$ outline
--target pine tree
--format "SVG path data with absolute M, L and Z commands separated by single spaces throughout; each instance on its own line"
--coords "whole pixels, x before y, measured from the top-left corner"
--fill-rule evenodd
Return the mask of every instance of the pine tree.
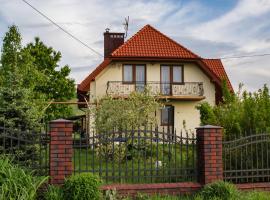
M 23 129 L 27 129 L 36 127 L 39 123 L 41 117 L 42 105 L 39 99 L 33 99 L 33 81 L 31 82 L 29 77 L 31 77 L 35 70 L 33 70 L 32 65 L 33 60 L 30 54 L 26 51 L 22 51 L 21 36 L 19 32 L 17 27 L 13 25 L 9 29 L 4 38 L 1 57 L 0 76 L 0 125 L 4 125 L 14 127 L 19 127 Z

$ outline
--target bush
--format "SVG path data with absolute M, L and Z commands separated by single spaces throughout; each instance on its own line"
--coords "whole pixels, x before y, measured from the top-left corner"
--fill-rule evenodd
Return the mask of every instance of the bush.
M 49 185 L 48 189 L 45 194 L 44 196 L 45 200 L 63 200 L 64 198 L 64 197 L 63 193 L 62 188 L 51 185 Z
M 37 195 L 37 191 L 40 186 L 47 180 L 47 177 L 39 177 L 33 176 L 33 173 L 18 166 L 11 163 L 10 159 L 9 159 L 5 157 L 1 157 L 0 160 L 0 199 L 13 199 L 28 200 L 32 200 L 36 199 Z
M 202 188 L 201 195 L 204 200 L 216 199 L 214 200 L 233 200 L 237 198 L 239 193 L 236 187 L 232 184 L 225 182 L 221 181 L 217 181 L 217 182 L 210 184 L 206 185 L 203 189 Z
M 90 173 L 83 173 L 78 175 L 74 175 L 69 178 L 65 180 L 63 187 L 64 199 L 75 200 L 99 200 L 101 196 L 101 191 L 100 193 L 99 187 L 101 183 L 101 180 L 96 176 Z

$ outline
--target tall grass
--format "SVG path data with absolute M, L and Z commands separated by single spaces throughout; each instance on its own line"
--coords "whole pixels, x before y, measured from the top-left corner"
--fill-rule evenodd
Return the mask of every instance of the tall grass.
M 1 157 L 0 160 L 0 199 L 21 200 L 32 200 L 36 199 L 37 195 L 37 191 L 40 186 L 47 180 L 47 177 L 41 177 L 33 176 L 33 172 L 23 169 L 17 165 L 12 164 L 12 163 L 9 158 L 5 157 Z

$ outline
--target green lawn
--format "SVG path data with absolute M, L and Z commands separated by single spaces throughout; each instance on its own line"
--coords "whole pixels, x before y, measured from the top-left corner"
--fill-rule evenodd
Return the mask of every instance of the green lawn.
M 100 154 L 98 149 L 75 149 L 73 159 L 73 163 L 75 172 L 84 172 L 84 171 L 96 173 L 107 183 L 148 183 L 169 182 L 192 181 L 195 177 L 191 176 L 195 174 L 194 170 L 196 162 L 193 158 L 195 155 L 195 149 L 190 146 L 189 149 L 176 145 L 164 145 L 164 147 L 161 145 L 152 145 L 152 149 L 144 150 L 133 150 L 126 154 L 122 153 L 125 148 L 117 148 L 114 154 L 110 156 L 105 153 Z

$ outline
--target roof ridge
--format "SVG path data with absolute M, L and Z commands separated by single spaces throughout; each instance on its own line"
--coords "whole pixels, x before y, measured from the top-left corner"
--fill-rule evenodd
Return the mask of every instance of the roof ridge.
M 152 27 L 148 24 L 143 27 L 138 31 L 131 37 L 125 42 L 111 53 L 112 56 L 115 52 L 116 54 L 118 50 L 119 52 L 123 47 L 124 46 L 126 45 L 134 38 L 141 32 L 149 26 Z
M 115 54 L 127 45 L 142 32 L 146 29 L 148 28 L 151 29 L 157 33 L 161 35 L 173 43 L 187 51 L 189 53 L 196 58 L 201 58 L 201 57 L 190 50 L 179 43 L 172 39 L 155 28 L 149 24 L 146 25 L 137 32 L 130 38 L 120 46 L 111 53 L 112 58 L 114 53 Z
M 201 58 L 204 60 L 222 60 L 219 58 Z
M 201 57 L 190 50 L 174 40 L 169 37 L 152 26 L 148 24 L 144 27 L 148 26 L 158 33 L 165 37 L 174 43 L 178 45 L 189 52 L 190 53 L 194 55 L 196 57 L 201 58 Z

